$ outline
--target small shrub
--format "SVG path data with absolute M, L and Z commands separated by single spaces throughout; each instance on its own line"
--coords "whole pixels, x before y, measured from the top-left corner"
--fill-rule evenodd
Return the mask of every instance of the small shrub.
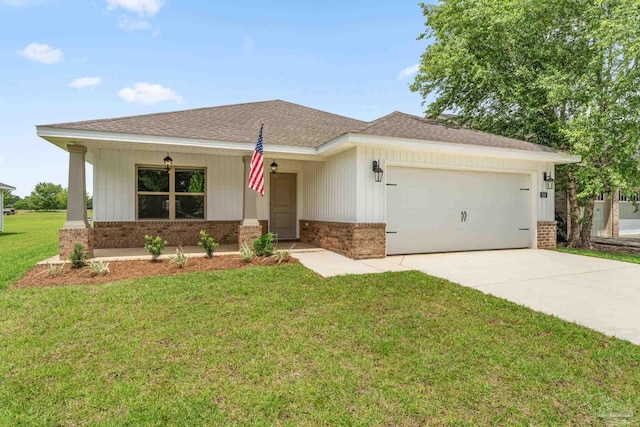
M 86 261 L 88 257 L 88 255 L 83 245 L 77 243 L 74 246 L 73 251 L 70 256 L 70 260 L 71 262 L 72 268 L 80 268 L 86 265 Z
M 241 259 L 245 262 L 248 263 L 252 261 L 255 255 L 255 253 L 253 249 L 246 244 L 243 244 L 240 250 Z
M 254 240 L 253 244 L 255 253 L 258 256 L 264 256 L 269 257 L 274 253 L 275 249 L 274 243 L 275 239 L 275 235 L 273 233 L 269 232 Z
M 200 230 L 199 235 L 199 240 L 197 245 L 203 247 L 208 257 L 212 257 L 215 250 L 219 245 L 214 239 L 214 238 L 207 234 L 205 230 Z
M 110 273 L 109 262 L 102 260 L 98 260 L 96 261 L 89 261 L 88 265 L 88 269 L 92 275 L 97 276 L 101 276 L 106 275 Z
M 172 256 L 169 257 L 169 261 L 174 264 L 178 265 L 179 268 L 183 268 L 187 265 L 188 259 L 185 254 L 181 246 L 179 246 L 176 250 L 176 255 Z
M 147 235 L 145 237 L 145 248 L 150 252 L 152 256 L 152 260 L 156 261 L 161 254 L 163 250 L 167 243 L 168 242 L 164 240 L 159 236 L 154 237 Z
M 50 277 L 56 277 L 62 275 L 64 271 L 64 264 L 53 264 L 47 263 L 46 272 L 46 274 Z
M 277 250 L 279 251 L 275 251 L 275 252 L 270 258 L 274 259 L 277 263 L 277 264 L 281 264 L 283 262 L 287 261 L 290 257 L 290 252 L 286 250 Z

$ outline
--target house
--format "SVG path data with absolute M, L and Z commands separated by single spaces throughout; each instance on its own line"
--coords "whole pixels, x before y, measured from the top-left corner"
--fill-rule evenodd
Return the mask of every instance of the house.
M 2 212 L 2 215 L 0 215 L 0 232 L 4 232 L 4 192 L 7 191 L 14 191 L 15 189 L 14 187 L 1 183 L 0 184 L 0 212 Z
M 76 241 L 90 249 L 142 247 L 145 234 L 160 235 L 172 245 L 195 245 L 199 229 L 206 229 L 219 243 L 246 243 L 270 229 L 281 239 L 297 239 L 355 258 L 383 257 L 388 254 L 400 254 L 510 248 L 553 248 L 556 242 L 553 189 L 548 189 L 543 178 L 552 176 L 556 164 L 576 162 L 580 159 L 547 147 L 477 131 L 398 112 L 367 122 L 277 100 L 128 117 L 37 126 L 37 135 L 69 152 L 68 218 L 60 234 L 60 253 L 65 258 Z M 276 174 L 266 168 L 264 198 L 246 187 L 249 163 L 262 122 L 264 126 L 265 165 L 273 164 Z M 85 160 L 93 165 L 93 225 L 88 224 L 85 202 Z
M 636 205 L 640 200 L 640 194 L 636 194 L 632 197 L 626 196 L 619 191 L 609 193 L 603 193 L 594 200 L 594 206 L 591 233 L 591 237 L 607 237 L 611 238 L 628 237 L 635 237 L 640 235 L 640 209 L 636 209 Z M 569 226 L 570 220 L 568 213 L 569 210 L 567 193 L 558 191 L 556 194 L 556 211 L 557 215 L 565 225 L 565 228 Z

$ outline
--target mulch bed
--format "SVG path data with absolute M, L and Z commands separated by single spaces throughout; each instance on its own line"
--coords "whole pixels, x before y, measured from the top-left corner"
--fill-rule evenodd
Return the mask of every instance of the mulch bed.
M 110 273 L 103 276 L 94 276 L 86 267 L 78 269 L 72 269 L 70 264 L 66 264 L 61 275 L 54 277 L 47 275 L 47 266 L 37 266 L 30 270 L 16 283 L 15 287 L 20 288 L 58 286 L 88 284 L 93 285 L 127 279 L 164 275 L 163 276 L 200 271 L 238 269 L 256 265 L 267 266 L 273 266 L 278 265 L 274 259 L 256 257 L 251 263 L 246 263 L 236 255 L 222 255 L 210 258 L 198 257 L 190 257 L 185 268 L 181 268 L 167 260 L 153 261 L 147 260 L 125 261 L 115 261 L 109 263 Z M 280 264 L 298 263 L 295 259 L 291 257 Z

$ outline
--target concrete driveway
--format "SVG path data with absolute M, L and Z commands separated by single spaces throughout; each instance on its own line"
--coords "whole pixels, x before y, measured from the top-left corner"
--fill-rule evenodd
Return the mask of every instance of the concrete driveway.
M 341 274 L 377 273 L 387 271 L 417 270 L 495 295 L 542 312 L 575 322 L 607 334 L 628 340 L 640 346 L 640 264 L 633 264 L 543 250 L 513 250 L 394 256 L 378 260 L 353 260 L 325 250 L 294 255 L 306 266 L 326 277 Z
M 421 271 L 427 274 L 447 279 L 552 315 L 581 324 L 603 333 L 625 339 L 640 345 L 640 265 L 543 250 L 505 250 L 476 252 L 399 256 L 389 257 L 385 259 L 407 268 Z

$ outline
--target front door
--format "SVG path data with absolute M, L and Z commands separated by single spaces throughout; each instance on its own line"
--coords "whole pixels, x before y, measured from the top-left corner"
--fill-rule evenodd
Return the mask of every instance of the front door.
M 287 239 L 296 239 L 296 224 L 297 220 L 296 203 L 296 174 L 290 173 L 277 173 L 271 175 L 270 200 L 270 229 L 280 240 Z

